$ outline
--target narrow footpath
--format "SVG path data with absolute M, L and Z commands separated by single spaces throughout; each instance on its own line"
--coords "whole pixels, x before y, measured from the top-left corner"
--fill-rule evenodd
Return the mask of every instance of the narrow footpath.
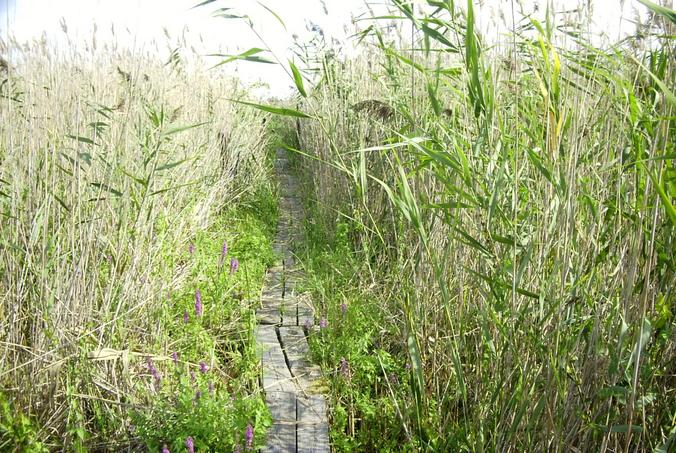
M 257 312 L 258 325 L 256 335 L 262 367 L 262 383 L 266 397 L 266 403 L 272 414 L 273 424 L 268 434 L 268 443 L 262 452 L 329 453 L 330 449 L 325 396 L 313 392 L 313 382 L 321 376 L 321 369 L 308 360 L 309 347 L 306 336 L 310 334 L 309 328 L 313 325 L 313 313 L 310 307 L 303 302 L 294 289 L 302 271 L 297 268 L 293 248 L 302 238 L 302 207 L 300 203 L 298 181 L 291 171 L 286 150 L 278 149 L 275 170 L 281 188 L 280 215 L 274 250 L 283 258 L 267 272 L 261 298 L 261 304 Z

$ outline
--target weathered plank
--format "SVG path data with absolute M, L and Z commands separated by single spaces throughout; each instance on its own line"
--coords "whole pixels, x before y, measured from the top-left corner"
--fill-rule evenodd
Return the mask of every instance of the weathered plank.
M 256 318 L 259 324 L 268 325 L 281 325 L 282 322 L 282 318 L 279 306 L 265 306 L 256 310 Z
M 285 353 L 290 370 L 295 382 L 299 387 L 302 393 L 306 393 L 311 391 L 312 383 L 321 376 L 321 369 L 317 366 L 313 365 L 308 361 L 309 347 L 303 328 L 298 326 L 293 327 L 280 327 L 279 330 L 282 342 L 282 346 Z
M 285 268 L 290 267 L 296 266 L 296 262 L 295 255 L 288 249 L 284 251 L 283 256 L 283 264 Z
M 285 298 L 287 293 L 291 293 L 295 294 L 295 288 L 297 284 L 305 275 L 303 270 L 297 267 L 290 267 L 284 271 Z
M 266 403 L 271 413 L 273 421 L 273 425 L 268 432 L 267 445 L 260 451 L 268 453 L 277 453 L 284 452 L 295 453 L 297 450 L 296 427 L 296 416 L 297 412 L 296 403 L 296 395 L 292 392 L 271 392 L 266 395 Z
M 282 283 L 278 285 L 269 287 L 264 287 L 261 296 L 261 301 L 263 306 L 270 305 L 279 305 L 283 297 L 284 288 Z
M 297 302 L 295 298 L 287 298 L 285 294 L 284 302 L 282 309 L 282 317 L 281 326 L 297 326 Z
M 326 415 L 326 402 L 323 395 L 309 395 L 297 397 L 297 418 L 298 422 L 297 433 L 297 453 L 330 453 L 330 447 L 328 425 Z
M 256 335 L 261 363 L 262 378 L 263 390 L 267 392 L 286 391 L 295 392 L 295 387 L 280 344 L 277 338 L 277 334 L 274 326 L 259 325 L 257 329 Z
M 314 323 L 314 318 L 313 311 L 305 302 L 299 301 L 297 308 L 297 325 L 303 327 L 307 328 L 311 327 Z
M 266 274 L 264 278 L 264 287 L 276 286 L 282 283 L 285 279 L 284 269 L 283 266 L 273 266 L 267 270 Z

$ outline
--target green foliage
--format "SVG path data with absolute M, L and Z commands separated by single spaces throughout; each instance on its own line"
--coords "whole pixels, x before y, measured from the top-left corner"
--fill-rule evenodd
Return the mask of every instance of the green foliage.
M 269 415 L 260 394 L 251 395 L 252 385 L 257 382 L 258 369 L 252 329 L 255 321 L 249 301 L 257 299 L 266 268 L 274 263 L 271 241 L 276 217 L 277 205 L 268 186 L 261 186 L 236 206 L 225 210 L 209 228 L 199 233 L 182 254 L 182 259 L 190 262 L 189 278 L 181 292 L 173 294 L 161 317 L 163 324 L 161 329 L 166 335 L 179 361 L 169 363 L 167 351 L 161 361 L 148 360 L 144 385 L 139 388 L 139 398 L 143 403 L 142 409 L 133 412 L 134 433 L 151 452 L 166 444 L 173 451 L 183 449 L 188 435 L 194 439 L 196 449 L 207 449 L 211 451 L 232 451 L 236 445 L 242 446 L 247 424 L 254 426 L 256 446 L 260 443 L 270 422 Z M 236 272 L 231 267 L 231 259 L 239 260 Z M 202 313 L 197 312 L 198 297 Z
M 334 237 L 326 238 L 325 232 L 308 225 L 309 241 L 303 260 L 306 266 L 306 279 L 302 282 L 302 288 L 310 293 L 319 311 L 318 316 L 326 322 L 326 327 L 318 330 L 309 339 L 314 362 L 321 364 L 330 389 L 331 401 L 331 436 L 333 448 L 337 451 L 354 451 L 368 449 L 377 444 L 379 451 L 402 451 L 401 446 L 407 442 L 405 434 L 397 422 L 396 409 L 391 398 L 392 392 L 402 396 L 409 382 L 409 373 L 401 356 L 395 357 L 387 350 L 383 339 L 394 333 L 381 331 L 385 327 L 372 316 L 377 313 L 378 300 L 354 285 L 357 273 L 361 271 L 360 258 L 352 250 L 352 237 L 357 226 L 350 222 L 339 222 Z
M 0 392 L 0 450 L 11 452 L 40 453 L 47 452 L 50 450 L 39 440 L 38 427 L 33 419 L 26 415 L 15 410 L 2 392 Z
M 243 448 L 246 428 L 249 424 L 254 427 L 254 441 L 256 446 L 261 446 L 265 431 L 270 425 L 269 415 L 262 400 L 258 397 L 229 393 L 228 388 L 233 384 L 221 381 L 217 372 L 209 370 L 205 373 L 190 368 L 188 364 L 180 363 L 168 367 L 159 385 L 155 383 L 155 389 L 151 397 L 150 407 L 146 411 L 133 413 L 134 434 L 139 437 L 148 451 L 159 451 L 165 444 L 172 451 L 183 451 L 188 436 L 193 438 L 196 450 L 204 450 L 218 452 L 230 452 L 238 445 Z

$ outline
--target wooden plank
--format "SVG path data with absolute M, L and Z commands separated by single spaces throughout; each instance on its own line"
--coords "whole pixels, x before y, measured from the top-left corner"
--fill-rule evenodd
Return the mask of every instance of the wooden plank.
M 275 283 L 264 286 L 263 290 L 261 294 L 261 302 L 265 305 L 269 301 L 273 301 L 279 299 L 283 297 L 285 282 L 280 275 L 280 281 Z
M 297 453 L 330 453 L 330 447 L 328 425 L 326 414 L 326 401 L 324 395 L 309 395 L 297 398 L 297 418 L 298 422 L 297 433 Z
M 263 353 L 261 358 L 262 366 L 262 384 L 264 392 L 276 392 L 280 391 L 291 392 L 295 391 L 295 384 L 286 365 L 281 348 L 272 347 Z
M 255 333 L 256 340 L 259 345 L 273 345 L 278 343 L 277 332 L 275 328 L 271 326 L 257 326 Z
M 283 264 L 285 268 L 295 266 L 296 262 L 295 256 L 294 255 L 291 251 L 287 250 L 286 250 L 283 255 Z
M 297 451 L 296 426 L 296 395 L 291 392 L 273 392 L 266 395 L 266 403 L 271 413 L 273 420 L 273 424 L 268 433 L 267 442 L 265 447 L 260 451 L 268 453 L 278 453 L 285 452 L 294 453 Z
M 317 366 L 311 364 L 308 359 L 309 347 L 303 328 L 298 326 L 293 327 L 280 327 L 279 330 L 284 351 L 293 377 L 296 383 L 299 387 L 302 393 L 312 392 L 312 383 L 321 377 L 321 369 Z
M 268 325 L 281 325 L 282 319 L 279 306 L 264 306 L 266 307 L 259 308 L 256 312 L 256 317 L 259 324 Z
M 290 267 L 284 271 L 285 295 L 291 289 L 295 288 L 296 284 L 300 281 L 306 276 L 304 272 L 301 268 L 297 267 Z
M 277 334 L 274 326 L 259 325 L 257 328 L 256 339 L 258 346 L 258 353 L 261 358 L 262 380 L 263 389 L 267 392 L 282 391 L 294 391 L 295 388 L 284 354 L 277 338 Z
M 297 326 L 297 303 L 295 298 L 287 298 L 285 294 L 283 305 L 281 310 L 282 314 L 281 326 Z
M 289 164 L 289 160 L 285 157 L 281 158 L 277 158 L 274 165 L 276 169 L 286 169 L 290 166 Z
M 276 286 L 282 283 L 285 279 L 284 269 L 283 266 L 273 266 L 267 270 L 266 274 L 264 278 L 264 287 Z
M 303 328 L 308 328 L 314 324 L 314 316 L 312 308 L 303 301 L 299 301 L 297 308 L 297 316 L 298 326 L 305 327 Z
M 309 347 L 303 329 L 297 326 L 291 327 L 280 327 L 279 331 L 281 338 L 282 346 L 286 354 L 292 373 L 295 364 L 302 362 L 306 362 L 305 358 L 309 352 Z
M 290 241 L 287 239 L 275 239 L 272 244 L 272 248 L 274 253 L 280 253 L 280 254 L 284 253 L 289 249 Z
M 272 287 L 267 287 L 263 288 L 261 295 L 261 302 L 263 306 L 274 305 L 280 305 L 283 298 L 283 293 L 284 289 L 282 284 Z

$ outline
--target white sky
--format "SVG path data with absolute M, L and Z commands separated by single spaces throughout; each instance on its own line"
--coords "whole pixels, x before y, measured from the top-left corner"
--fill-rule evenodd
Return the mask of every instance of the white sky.
M 302 40 L 312 36 L 309 27 L 310 22 L 320 26 L 328 38 L 335 38 L 348 52 L 351 47 L 346 38 L 356 31 L 351 19 L 367 11 L 363 0 L 262 0 L 280 16 L 286 25 L 286 30 L 276 18 L 253 0 L 222 0 L 191 10 L 201 0 L 0 0 L 0 35 L 4 40 L 13 35 L 19 42 L 39 38 L 44 32 L 50 41 L 64 41 L 60 21 L 65 20 L 71 42 L 81 43 L 91 41 L 96 23 L 96 38 L 99 43 L 111 39 L 111 23 L 115 29 L 117 44 L 139 51 L 159 51 L 161 57 L 165 59 L 170 48 L 177 47 L 178 40 L 184 38 L 187 46 L 193 46 L 199 54 L 220 53 L 237 53 L 252 47 L 265 47 L 241 20 L 215 18 L 211 15 L 217 8 L 232 7 L 229 13 L 244 13 L 251 17 L 255 27 L 273 50 L 284 59 L 291 58 L 290 48 L 293 44 L 293 34 Z M 555 11 L 573 10 L 581 2 L 591 6 L 594 30 L 606 33 L 612 41 L 618 39 L 623 31 L 632 29 L 631 21 L 636 17 L 635 10 L 647 11 L 635 0 L 553 0 Z M 269 84 L 272 94 L 284 95 L 292 84 L 281 68 L 271 65 L 243 62 L 230 66 L 244 81 L 251 82 L 260 79 Z M 508 16 L 512 2 L 508 0 L 474 0 L 479 9 L 479 21 L 487 34 L 496 35 L 496 24 L 501 22 L 500 10 Z M 546 5 L 546 0 L 515 0 L 514 4 L 523 4 L 526 12 L 538 8 L 543 15 Z M 171 44 L 167 43 L 164 33 L 165 27 L 171 37 Z M 464 0 L 456 0 L 456 4 L 465 4 Z M 368 24 L 360 23 L 362 30 Z M 386 0 L 375 0 L 382 4 Z

